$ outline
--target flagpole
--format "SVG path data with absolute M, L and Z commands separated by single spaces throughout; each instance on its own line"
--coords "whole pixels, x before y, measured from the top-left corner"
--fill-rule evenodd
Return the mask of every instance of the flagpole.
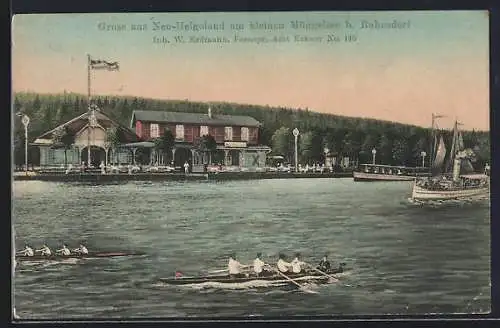
M 90 124 L 91 114 L 91 66 L 91 58 L 90 54 L 87 54 L 87 66 L 88 80 L 87 78 L 88 88 L 87 92 L 88 100 L 88 109 L 89 115 L 88 119 L 89 121 L 87 135 L 88 135 L 87 142 L 87 167 L 91 166 L 90 165 L 91 154 L 90 147 L 90 138 L 91 128 Z
M 90 165 L 91 159 L 91 140 L 94 144 L 94 128 L 96 124 L 96 119 L 95 115 L 96 107 L 92 104 L 91 85 L 91 77 L 92 79 L 91 71 L 94 69 L 98 69 L 119 70 L 119 66 L 118 62 L 110 62 L 102 60 L 92 60 L 90 54 L 87 54 L 87 80 L 88 88 L 87 92 L 88 100 L 88 118 L 87 149 L 87 165 L 91 166 Z
M 431 152 L 429 168 L 432 173 L 432 162 L 434 159 L 434 150 L 435 152 L 434 146 L 435 132 L 434 128 L 435 124 L 435 116 L 433 112 L 432 115 L 432 119 L 431 134 L 431 138 L 430 142 Z
M 91 95 L 91 58 L 90 54 L 87 55 L 88 63 L 88 70 L 87 68 L 88 74 L 88 103 L 90 107 Z

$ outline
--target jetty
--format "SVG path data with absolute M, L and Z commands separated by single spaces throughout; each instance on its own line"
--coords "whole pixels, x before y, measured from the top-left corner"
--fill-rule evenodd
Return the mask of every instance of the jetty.
M 34 173 L 16 172 L 12 179 L 16 181 L 41 181 L 64 182 L 93 182 L 98 183 L 126 181 L 201 181 L 205 180 L 218 181 L 241 180 L 278 179 L 309 178 L 352 178 L 352 172 L 320 173 L 296 173 L 266 172 L 231 172 L 209 173 L 136 173 L 129 174 L 117 173 L 113 174 L 89 173 L 72 173 L 68 174 L 60 173 Z

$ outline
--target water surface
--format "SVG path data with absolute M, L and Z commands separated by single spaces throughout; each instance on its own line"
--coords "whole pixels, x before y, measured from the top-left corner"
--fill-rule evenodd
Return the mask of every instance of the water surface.
M 21 263 L 16 270 L 14 289 L 17 314 L 23 318 L 51 319 L 66 318 L 110 318 L 327 315 L 350 314 L 401 314 L 490 312 L 490 210 L 488 201 L 459 203 L 437 206 L 425 206 L 408 203 L 411 182 L 354 183 L 351 179 L 285 179 L 225 182 L 136 182 L 96 185 L 76 183 L 14 182 L 13 211 L 18 250 L 27 242 L 38 248 L 43 242 L 56 249 L 65 241 L 70 247 L 85 242 L 89 249 L 99 251 L 126 250 L 147 252 L 146 257 L 104 259 L 42 263 Z M 290 256 L 298 250 L 306 261 L 316 263 L 327 252 L 334 265 L 344 261 L 352 270 L 338 283 L 314 287 L 317 295 L 289 289 L 242 289 L 171 287 L 158 282 L 159 277 L 172 277 L 177 269 L 188 275 L 225 267 L 227 255 L 234 251 L 242 262 L 250 262 L 257 252 L 262 252 L 266 260 L 273 263 L 280 251 Z

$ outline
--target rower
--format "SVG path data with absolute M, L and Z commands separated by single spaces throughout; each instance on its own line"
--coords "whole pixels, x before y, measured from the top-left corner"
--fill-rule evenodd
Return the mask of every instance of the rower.
M 84 245 L 80 244 L 79 246 L 80 247 L 73 250 L 73 251 L 77 253 L 86 255 L 88 254 L 88 250 Z
M 44 244 L 40 250 L 37 250 L 37 252 L 41 252 L 41 255 L 45 256 L 49 256 L 51 255 L 51 251 L 48 247 L 48 246 Z
M 263 253 L 258 253 L 257 256 L 254 261 L 253 264 L 254 273 L 258 276 L 262 276 L 270 272 L 265 268 L 269 266 L 264 262 L 261 260 L 262 254 Z
M 283 273 L 289 272 L 291 267 L 291 265 L 290 263 L 285 261 L 285 257 L 286 258 L 284 254 L 279 254 L 279 259 L 277 263 L 278 270 Z
M 301 266 L 305 266 L 307 264 L 299 260 L 300 254 L 298 253 L 296 253 L 296 255 L 294 259 L 291 263 L 292 271 L 294 273 L 301 273 L 302 269 Z
M 71 253 L 70 251 L 65 244 L 63 244 L 63 248 L 56 251 L 58 253 L 60 253 L 65 256 L 69 256 Z
M 32 257 L 30 256 L 34 256 L 34 252 L 32 248 L 28 245 L 25 245 L 25 246 L 24 250 L 20 251 L 22 252 L 22 255 Z
M 240 277 L 245 276 L 241 274 L 241 270 L 242 266 L 241 263 L 236 260 L 236 256 L 237 255 L 233 254 L 229 257 L 228 267 L 229 275 L 232 277 Z
M 326 253 L 320 262 L 317 269 L 322 270 L 320 271 L 326 272 L 330 271 L 331 267 L 330 263 L 327 258 L 327 254 Z

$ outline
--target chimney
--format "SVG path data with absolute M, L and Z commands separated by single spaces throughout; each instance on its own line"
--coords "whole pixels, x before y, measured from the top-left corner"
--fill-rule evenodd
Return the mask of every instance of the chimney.
M 211 120 L 212 116 L 212 112 L 211 107 L 208 107 L 208 116 Z

